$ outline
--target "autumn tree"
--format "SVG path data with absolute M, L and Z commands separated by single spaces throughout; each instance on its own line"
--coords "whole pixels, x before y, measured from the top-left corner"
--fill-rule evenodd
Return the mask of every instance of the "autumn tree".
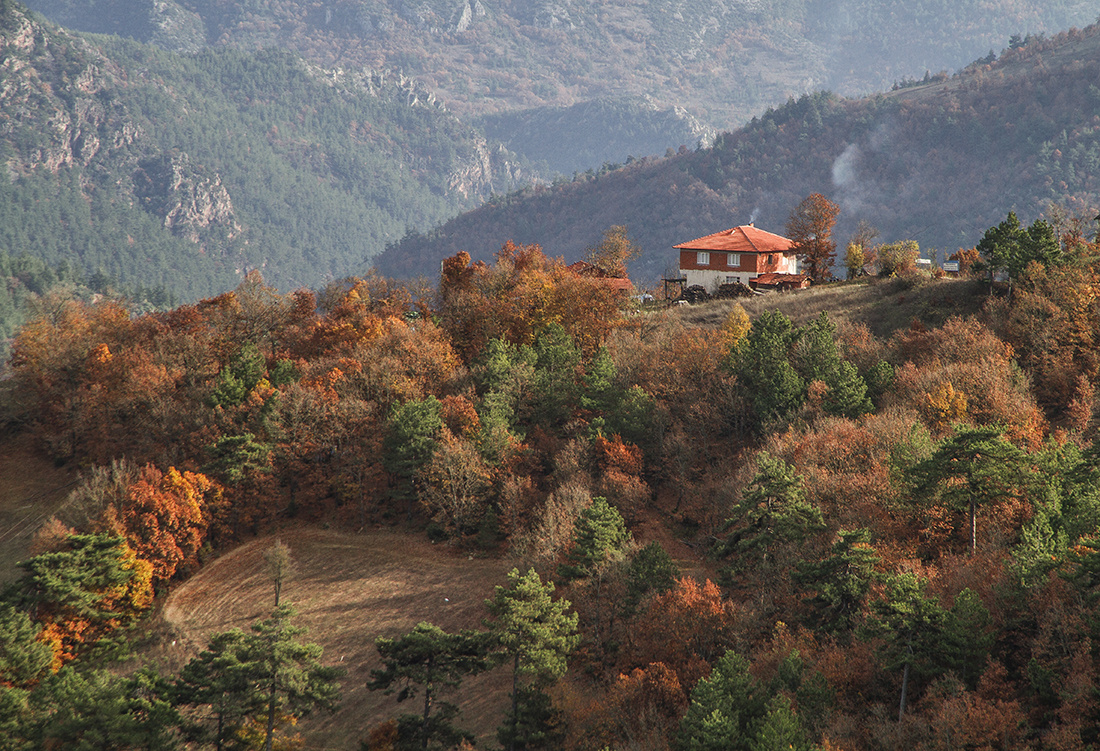
M 906 240 L 881 245 L 878 249 L 877 258 L 878 275 L 884 277 L 899 276 L 912 271 L 916 266 L 916 262 L 920 256 L 920 250 L 917 241 Z
M 374 643 L 383 661 L 383 669 L 371 671 L 370 690 L 383 690 L 387 695 L 397 693 L 397 702 L 415 697 L 417 690 L 423 691 L 423 709 L 421 714 L 405 715 L 398 719 L 398 748 L 453 748 L 463 739 L 471 740 L 472 736 L 455 728 L 453 722 L 459 712 L 455 704 L 439 701 L 438 694 L 444 690 L 457 688 L 466 676 L 477 674 L 489 667 L 488 654 L 489 643 L 486 634 L 475 632 L 448 633 L 433 624 L 421 622 L 410 633 L 395 639 L 380 637 Z
M 736 633 L 737 607 L 724 597 L 719 587 L 710 580 L 701 583 L 690 577 L 682 577 L 666 592 L 653 596 L 635 621 L 632 631 L 632 654 L 635 665 L 661 661 L 674 671 L 683 685 L 689 686 L 710 670 L 711 663 L 733 646 Z
M 857 278 L 863 271 L 866 261 L 866 255 L 861 245 L 851 242 L 846 247 L 845 253 L 843 261 L 847 271 L 847 279 L 850 280 Z
M 860 218 L 855 232 L 849 240 L 848 247 L 854 246 L 859 248 L 859 254 L 863 265 L 874 265 L 877 258 L 877 246 L 875 242 L 880 236 L 879 230 L 868 221 Z
M 444 430 L 436 450 L 415 476 L 421 489 L 420 501 L 433 517 L 448 533 L 460 536 L 476 530 L 491 508 L 488 496 L 492 486 L 492 475 L 473 444 L 453 435 L 449 430 Z
M 786 226 L 786 236 L 792 240 L 792 249 L 807 266 L 807 271 L 815 283 L 832 277 L 831 268 L 835 260 L 836 244 L 832 238 L 832 231 L 840 211 L 840 207 L 819 193 L 814 193 L 804 199 L 792 212 Z
M 171 579 L 181 565 L 192 561 L 203 543 L 220 495 L 220 488 L 203 474 L 177 470 L 173 466 L 163 473 L 151 464 L 141 469 L 137 478 L 127 489 L 125 498 L 114 512 L 114 522 L 136 554 L 153 565 L 153 575 L 159 582 Z
M 627 277 L 627 262 L 641 255 L 642 249 L 635 245 L 627 236 L 627 227 L 620 225 L 614 225 L 605 230 L 599 243 L 585 251 L 585 260 L 613 277 Z

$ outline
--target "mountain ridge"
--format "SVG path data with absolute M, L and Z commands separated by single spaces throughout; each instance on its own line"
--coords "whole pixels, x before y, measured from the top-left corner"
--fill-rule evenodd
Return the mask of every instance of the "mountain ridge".
M 446 223 L 432 233 L 408 237 L 388 249 L 375 261 L 380 272 L 401 275 L 413 272 L 421 256 L 425 265 L 464 249 L 476 258 L 488 258 L 505 240 L 541 244 L 552 254 L 576 259 L 610 225 L 625 224 L 644 252 L 632 269 L 641 283 L 652 284 L 673 260 L 671 245 L 758 218 L 758 226 L 781 233 L 791 210 L 805 196 L 819 191 L 842 206 L 837 236 L 843 240 L 861 218 L 880 228 L 884 240 L 914 239 L 945 256 L 961 247 L 973 247 L 983 232 L 1013 210 L 1029 219 L 1040 215 L 1053 200 L 1077 211 L 1100 204 L 1100 186 L 1095 177 L 1100 161 L 1100 130 L 1094 120 L 1095 105 L 1100 107 L 1098 26 L 1042 38 L 950 77 L 857 100 L 824 93 L 804 96 L 754 119 L 743 128 L 720 135 L 712 148 L 639 162 L 618 173 L 580 176 L 574 183 L 525 190 Z

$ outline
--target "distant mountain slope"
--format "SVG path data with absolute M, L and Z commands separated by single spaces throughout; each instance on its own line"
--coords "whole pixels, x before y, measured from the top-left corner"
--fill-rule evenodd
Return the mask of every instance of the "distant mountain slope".
M 117 32 L 174 49 L 192 49 L 198 44 L 284 47 L 323 65 L 364 65 L 380 69 L 398 69 L 421 80 L 462 116 L 545 107 L 563 107 L 602 97 L 650 98 L 660 110 L 678 105 L 713 126 L 729 129 L 793 95 L 824 88 L 851 95 L 888 88 L 894 81 L 922 76 L 925 71 L 955 70 L 993 49 L 1000 50 L 1012 34 L 1049 33 L 1095 21 L 1097 9 L 1090 0 L 628 0 L 418 0 L 281 0 L 261 3 L 214 0 L 33 0 L 32 6 L 75 28 Z
M 810 192 L 824 192 L 843 207 L 837 234 L 842 243 L 861 218 L 879 227 L 885 240 L 910 238 L 946 253 L 976 244 L 984 230 L 1015 210 L 1030 222 L 1054 199 L 1079 209 L 1100 207 L 1100 25 L 1006 51 L 999 60 L 974 65 L 959 75 L 861 100 L 848 100 L 825 94 L 807 96 L 757 118 L 744 128 L 720 136 L 714 147 L 664 159 L 646 160 L 606 174 L 585 176 L 569 184 L 522 191 L 455 219 L 426 236 L 409 236 L 390 248 L 375 262 L 383 273 L 403 275 L 430 271 L 442 258 L 461 250 L 486 259 L 506 240 L 541 243 L 548 252 L 574 259 L 610 224 L 627 224 L 631 236 L 646 251 L 631 270 L 637 280 L 652 283 L 674 259 L 672 244 L 755 219 L 761 228 L 782 232 L 791 209 Z
M 186 299 L 213 294 L 235 285 L 244 270 L 260 267 L 270 281 L 283 287 L 318 284 L 326 279 L 364 270 L 369 258 L 412 227 L 429 227 L 510 187 L 522 175 L 507 153 L 439 107 L 432 95 L 407 78 L 364 72 L 326 71 L 283 51 L 208 50 L 193 56 L 180 56 L 118 37 L 79 38 L 31 19 L 17 3 L 5 3 L 0 21 L 0 154 L 8 178 L 0 181 L 0 250 L 34 255 L 53 265 L 65 259 L 89 272 L 102 271 L 123 283 L 166 287 Z
M 502 142 L 512 151 L 522 154 L 546 173 L 567 175 L 601 165 L 605 162 L 665 153 L 667 149 L 683 146 L 694 148 L 711 143 L 717 133 L 680 108 L 661 110 L 647 101 L 620 98 L 595 100 L 566 107 L 545 107 L 488 116 L 478 121 L 489 138 Z

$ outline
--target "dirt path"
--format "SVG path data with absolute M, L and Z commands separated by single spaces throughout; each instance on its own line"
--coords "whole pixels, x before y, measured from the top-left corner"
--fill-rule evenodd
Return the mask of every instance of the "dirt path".
M 210 634 L 234 628 L 246 629 L 271 611 L 274 590 L 263 572 L 263 552 L 278 538 L 290 547 L 297 566 L 296 574 L 283 586 L 283 599 L 299 610 L 294 624 L 309 628 L 306 638 L 324 646 L 324 663 L 345 667 L 341 709 L 333 716 L 312 717 L 299 726 L 310 749 L 356 749 L 370 727 L 387 718 L 416 710 L 409 704 L 399 705 L 393 697 L 365 690 L 372 669 L 380 667 L 373 641 L 378 635 L 395 636 L 408 631 L 419 621 L 428 620 L 447 630 L 479 627 L 485 615 L 483 604 L 514 564 L 508 560 L 472 558 L 418 536 L 390 530 L 377 530 L 354 534 L 315 529 L 296 529 L 256 539 L 213 560 L 169 595 L 160 615 L 158 644 L 143 655 L 142 661 L 175 671 L 205 646 Z M 464 714 L 461 726 L 479 736 L 481 747 L 501 721 L 511 679 L 505 672 L 499 671 L 466 681 L 457 700 Z

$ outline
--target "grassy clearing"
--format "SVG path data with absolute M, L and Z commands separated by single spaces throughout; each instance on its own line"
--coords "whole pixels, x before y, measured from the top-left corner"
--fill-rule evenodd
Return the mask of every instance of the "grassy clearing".
M 153 643 L 140 655 L 141 664 L 153 664 L 165 671 L 175 671 L 204 647 L 211 634 L 233 628 L 245 629 L 271 611 L 274 591 L 264 573 L 262 553 L 278 538 L 290 546 L 298 570 L 284 586 L 283 597 L 299 610 L 295 623 L 310 629 L 305 638 L 324 646 L 324 663 L 345 667 L 341 708 L 335 715 L 310 717 L 300 727 L 308 748 L 355 749 L 370 727 L 394 715 L 417 712 L 416 701 L 399 705 L 393 697 L 365 690 L 372 669 L 382 666 L 372 643 L 378 635 L 395 636 L 409 631 L 418 621 L 430 621 L 447 630 L 479 627 L 485 615 L 484 601 L 518 561 L 472 558 L 444 545 L 433 545 L 421 535 L 381 529 L 355 534 L 316 529 L 295 529 L 253 540 L 213 560 L 169 595 L 155 625 Z M 479 736 L 479 747 L 484 746 L 502 720 L 511 683 L 506 669 L 466 680 L 456 700 L 464 712 L 461 726 Z
M 11 435 L 0 438 L 0 586 L 13 581 L 21 573 L 15 564 L 27 558 L 34 534 L 49 517 L 60 510 L 77 478 L 74 469 L 56 467 L 33 448 L 24 436 Z
M 900 279 L 884 280 L 861 280 L 856 282 L 828 284 L 796 292 L 773 293 L 737 300 L 719 300 L 672 310 L 685 324 L 713 328 L 718 328 L 738 301 L 753 319 L 768 310 L 778 310 L 800 326 L 826 311 L 835 323 L 865 323 L 877 337 L 886 338 L 916 320 L 930 327 L 940 326 L 951 315 L 971 315 L 979 312 L 989 292 L 986 284 L 972 280 L 944 278 L 923 280 L 918 282 Z

